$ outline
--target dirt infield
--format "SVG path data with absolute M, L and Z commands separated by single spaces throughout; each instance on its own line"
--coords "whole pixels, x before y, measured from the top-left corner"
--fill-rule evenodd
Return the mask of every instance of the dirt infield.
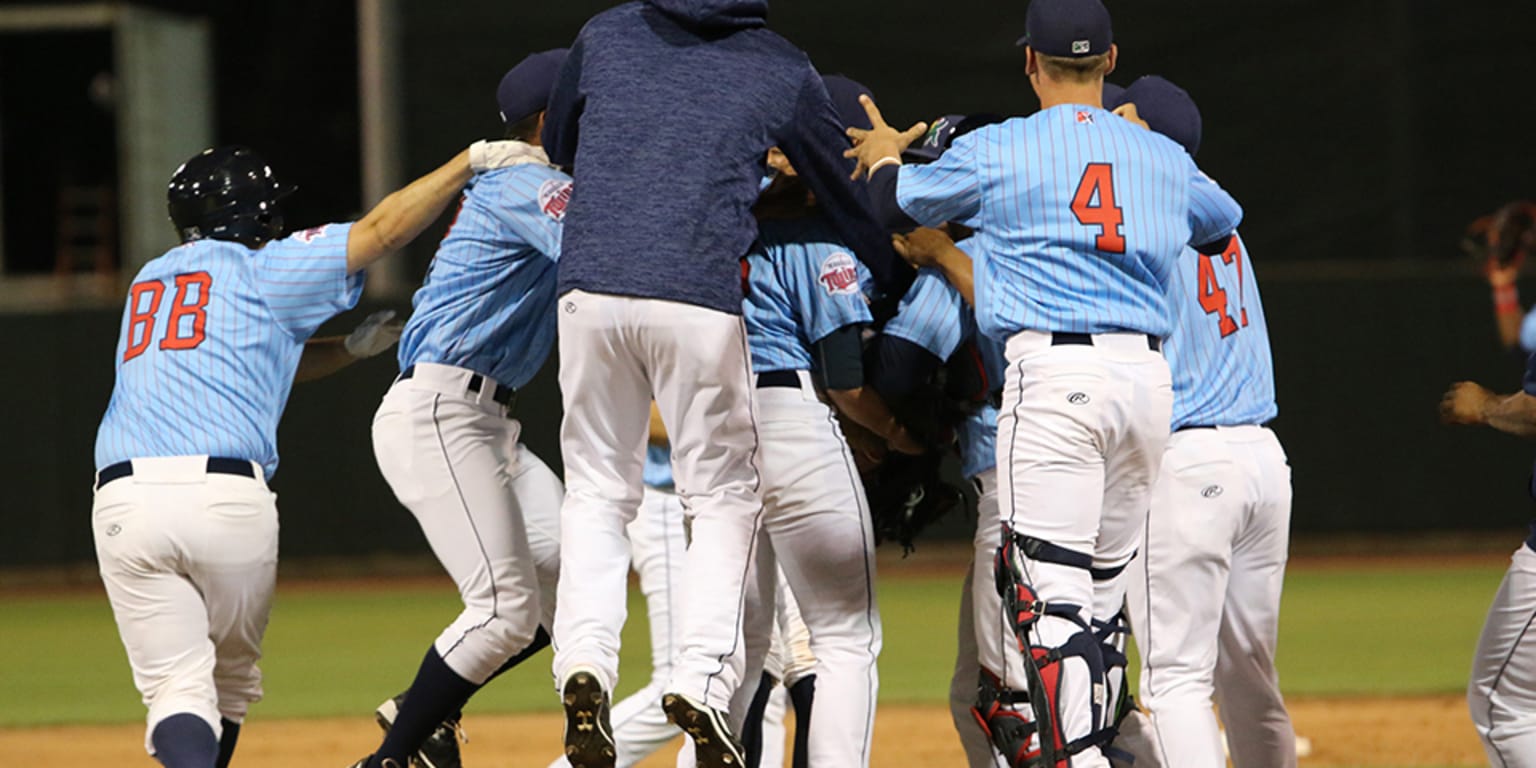
M 1311 740 L 1314 752 L 1300 764 L 1314 768 L 1354 766 L 1405 768 L 1409 766 L 1478 766 L 1487 764 L 1459 697 L 1398 699 L 1349 698 L 1297 700 L 1290 703 L 1297 730 Z M 375 744 L 379 733 L 368 717 L 343 720 L 253 721 L 236 760 L 240 768 L 345 768 Z M 0 752 L 35 768 L 97 768 L 101 766 L 158 766 L 141 751 L 142 728 L 134 726 L 72 726 L 0 731 Z M 946 711 L 935 707 L 883 706 L 877 724 L 874 765 L 883 768 L 953 768 L 964 764 Z M 560 719 L 554 715 L 477 716 L 472 713 L 465 718 L 472 741 L 465 746 L 465 762 L 473 768 L 543 768 L 559 747 Z M 664 753 L 641 764 L 647 768 L 661 768 L 674 764 Z

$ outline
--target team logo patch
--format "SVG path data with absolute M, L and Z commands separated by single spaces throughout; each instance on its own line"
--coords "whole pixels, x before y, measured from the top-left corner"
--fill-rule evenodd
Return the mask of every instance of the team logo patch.
M 1223 494 L 1224 490 L 1222 486 L 1218 485 L 1210 485 L 1201 490 L 1202 497 L 1209 499 L 1213 499 L 1218 497 Z
M 544 213 L 557 222 L 562 222 L 571 197 L 573 186 L 572 181 L 564 180 L 550 179 L 543 182 L 538 191 L 538 197 L 540 208 Z
M 1071 43 L 1071 50 L 1072 54 L 1077 55 L 1088 54 L 1091 50 L 1091 41 L 1087 40 L 1076 40 Z
M 294 235 L 294 238 L 306 244 L 312 243 L 315 240 L 323 236 L 329 227 L 329 225 L 310 228 L 299 232 Z
M 1093 116 L 1091 112 L 1084 110 L 1080 110 L 1075 113 L 1075 122 L 1079 124 L 1094 124 Z
M 848 253 L 838 252 L 827 257 L 823 262 L 818 280 L 829 295 L 852 294 L 858 292 L 859 280 L 854 260 Z
M 1082 392 L 1072 392 L 1066 397 L 1067 401 L 1071 404 L 1080 406 L 1088 404 L 1091 400 L 1090 396 L 1086 393 Z

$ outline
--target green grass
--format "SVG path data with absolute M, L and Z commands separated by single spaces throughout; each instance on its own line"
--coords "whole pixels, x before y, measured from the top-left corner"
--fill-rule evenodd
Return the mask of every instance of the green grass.
M 1292 572 L 1286 586 L 1280 660 L 1283 688 L 1292 695 L 1456 693 L 1462 690 L 1482 617 L 1501 577 L 1498 567 L 1414 569 L 1330 569 Z M 266 701 L 258 706 L 266 718 L 366 713 L 383 698 L 406 687 L 428 643 L 459 609 L 456 596 L 446 579 L 440 585 L 391 586 L 377 591 L 324 587 L 280 588 L 266 644 Z M 0 725 L 131 722 L 143 716 L 105 598 L 97 594 L 0 599 L 0 708 Z M 882 701 L 892 703 L 943 703 L 954 655 L 959 577 L 887 577 L 880 586 L 886 645 L 881 661 Z M 475 699 L 472 708 L 479 712 L 552 710 L 555 704 L 547 652 L 504 676 Z M 644 685 L 650 674 L 644 605 L 635 597 L 626 629 L 620 695 Z

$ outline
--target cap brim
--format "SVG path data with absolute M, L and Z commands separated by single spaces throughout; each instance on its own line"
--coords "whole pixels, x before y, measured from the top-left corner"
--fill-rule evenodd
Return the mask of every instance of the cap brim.
M 1016 40 L 1015 45 L 1017 47 L 1027 47 L 1029 44 L 1029 39 L 1027 34 L 1022 36 Z

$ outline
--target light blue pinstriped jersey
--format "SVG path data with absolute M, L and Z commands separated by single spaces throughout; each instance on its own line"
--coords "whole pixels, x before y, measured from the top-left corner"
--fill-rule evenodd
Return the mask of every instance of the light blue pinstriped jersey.
M 128 459 L 205 454 L 260 462 L 269 478 L 279 466 L 275 434 L 307 339 L 329 318 L 356 305 L 363 286 L 363 274 L 348 275 L 346 257 L 350 224 L 334 224 L 301 232 L 253 250 L 232 241 L 200 240 L 185 244 L 146 264 L 133 280 L 116 351 L 116 381 L 111 399 L 99 428 L 95 452 L 97 470 Z
M 554 344 L 556 330 L 555 299 L 563 214 L 571 189 L 571 178 L 550 165 L 527 163 L 476 175 L 467 186 L 458 215 L 433 260 L 424 283 L 413 298 L 414 309 L 399 344 L 399 363 L 402 369 L 420 362 L 457 366 L 489 376 L 506 387 L 523 388 L 540 369 Z
M 800 219 L 762 222 L 757 247 L 749 256 L 748 292 L 742 304 L 754 372 L 785 370 L 816 370 L 810 347 L 844 325 L 871 323 L 872 318 L 860 287 L 864 268 L 837 239 L 831 227 L 820 216 Z
M 1222 255 L 1208 256 L 1187 248 L 1170 282 L 1170 303 L 1174 316 L 1174 331 L 1163 348 L 1171 370 L 1174 394 L 1172 429 L 1190 425 L 1223 426 L 1262 424 L 1277 416 L 1272 358 L 1265 317 L 1256 278 L 1241 238 L 1234 234 Z
M 983 369 L 991 389 L 1001 388 L 1005 367 L 1002 343 L 978 333 L 973 313 L 960 294 L 936 270 L 924 268 L 920 271 L 899 305 L 897 314 L 887 322 L 882 332 L 918 345 L 942 360 L 948 360 L 966 340 L 975 339 L 981 357 Z M 957 430 L 962 476 L 970 478 L 993 468 L 996 463 L 995 447 L 997 411 L 990 405 L 984 405 L 959 423 Z
M 1185 245 L 1210 243 L 1231 234 L 1242 215 L 1236 202 L 1201 172 L 1179 145 L 1160 135 L 1138 127 L 1100 108 L 1063 105 L 980 129 L 960 138 L 935 164 L 900 167 L 896 199 L 908 216 L 929 227 L 954 220 L 978 229 L 973 245 L 965 248 L 975 258 L 977 318 L 983 333 L 1002 340 L 1022 330 L 1092 333 L 1123 331 L 1165 336 L 1172 330 L 1165 298 L 1169 271 Z
M 674 480 L 672 471 L 670 449 L 667 445 L 652 445 L 648 444 L 643 471 L 643 481 L 645 485 L 658 489 L 671 490 L 674 486 Z

